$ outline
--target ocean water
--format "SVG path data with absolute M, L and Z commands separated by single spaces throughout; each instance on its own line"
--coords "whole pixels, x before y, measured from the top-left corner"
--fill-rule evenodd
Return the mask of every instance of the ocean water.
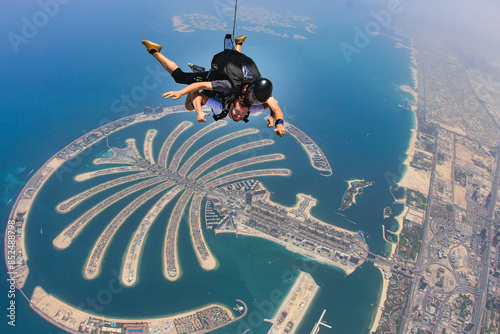
M 293 23 L 292 27 L 268 26 L 276 32 L 303 35 L 308 39 L 285 38 L 262 32 L 249 31 L 243 50 L 255 60 L 263 74 L 273 80 L 275 95 L 289 120 L 314 139 L 330 160 L 334 174 L 327 179 L 312 168 L 306 155 L 291 136 L 279 138 L 264 128 L 265 121 L 255 118 L 247 125 L 261 129 L 261 136 L 276 140 L 264 153 L 282 152 L 288 158 L 270 166 L 291 168 L 293 175 L 288 178 L 263 178 L 264 185 L 271 191 L 273 200 L 288 207 L 296 203 L 296 193 L 307 193 L 319 199 L 311 214 L 317 218 L 354 231 L 363 230 L 371 236 L 368 242 L 371 250 L 380 254 L 386 247 L 382 235 L 382 224 L 394 230 L 394 219 L 383 220 L 382 209 L 389 204 L 395 214 L 403 208 L 394 204 L 389 189 L 401 174 L 413 122 L 411 114 L 396 106 L 409 97 L 398 88 L 411 82 L 409 50 L 394 48 L 395 41 L 384 36 L 370 37 L 370 43 L 348 62 L 338 47 L 343 42 L 354 44 L 354 27 L 364 28 L 372 19 L 368 11 L 383 9 L 383 5 L 342 3 L 325 5 L 320 1 L 289 7 L 286 2 L 241 4 L 279 15 Z M 2 115 L 1 180 L 2 220 L 7 222 L 12 203 L 28 179 L 31 170 L 36 170 L 57 151 L 86 132 L 104 123 L 142 110 L 143 106 L 174 105 L 179 102 L 163 100 L 159 93 L 177 88 L 171 78 L 157 74 L 159 86 L 127 104 L 123 96 L 130 95 L 152 71 L 158 74 L 154 60 L 144 52 L 140 40 L 146 38 L 164 43 L 164 51 L 182 66 L 187 62 L 208 66 L 211 56 L 222 48 L 222 36 L 230 30 L 203 30 L 190 21 L 192 32 L 185 33 L 172 30 L 172 17 L 198 12 L 224 20 L 229 26 L 231 18 L 219 15 L 218 6 L 226 2 L 206 4 L 194 9 L 187 4 L 146 3 L 116 6 L 113 2 L 91 6 L 74 2 L 59 6 L 59 12 L 16 52 L 8 41 L 3 40 L 2 69 Z M 381 281 L 380 272 L 369 263 L 346 278 L 339 270 L 304 259 L 266 240 L 228 235 L 214 237 L 209 231 L 204 235 L 220 265 L 217 270 L 206 272 L 199 267 L 191 245 L 185 220 L 179 231 L 179 251 L 183 277 L 175 283 L 166 282 L 161 273 L 161 251 L 168 213 L 173 207 L 173 202 L 151 228 L 140 269 L 139 285 L 114 294 L 108 303 L 92 306 L 88 299 L 97 298 L 113 279 L 115 270 L 120 271 L 123 252 L 135 227 L 134 223 L 144 215 L 153 198 L 136 212 L 118 231 L 103 264 L 103 271 L 97 279 L 86 282 L 82 277 L 83 265 L 93 242 L 103 229 L 98 223 L 90 224 L 66 251 L 56 251 L 51 244 L 54 237 L 71 221 L 92 205 L 86 202 L 67 215 L 56 214 L 53 207 L 69 196 L 98 183 L 101 179 L 79 183 L 72 182 L 72 175 L 99 168 L 88 162 L 106 153 L 105 142 L 92 147 L 84 163 L 74 163 L 61 180 L 53 176 L 44 186 L 33 208 L 27 228 L 30 276 L 24 290 L 29 295 L 37 284 L 69 303 L 95 313 L 125 317 L 151 317 L 181 312 L 214 302 L 232 307 L 236 298 L 244 299 L 250 307 L 248 316 L 240 323 L 221 329 L 216 333 L 235 333 L 248 327 L 255 333 L 266 333 L 270 326 L 261 319 L 271 317 L 277 306 L 267 304 L 274 289 L 287 293 L 294 280 L 283 282 L 299 270 L 310 271 L 321 288 L 298 332 L 309 333 L 323 309 L 328 309 L 324 320 L 333 326 L 332 333 L 366 333 L 376 307 Z M 125 138 L 135 137 L 140 151 L 146 130 L 153 127 L 160 130 L 154 145 L 157 153 L 162 140 L 180 121 L 195 115 L 179 115 L 129 128 L 110 137 L 110 146 L 123 147 Z M 62 332 L 35 314 L 17 292 L 15 333 L 57 333 Z M 343 213 L 352 223 L 336 214 L 349 179 L 360 178 L 376 182 L 357 198 L 357 204 Z M 42 7 L 34 1 L 22 8 L 12 8 L 11 16 L 2 23 L 2 32 L 20 34 L 24 16 L 30 20 Z M 127 203 L 125 199 L 104 211 L 100 220 L 109 220 Z M 259 22 L 242 20 L 237 29 L 259 26 Z M 7 281 L 0 280 L 4 292 L 0 300 L 7 307 Z M 286 14 L 308 16 L 309 21 L 294 21 Z M 229 124 L 224 131 L 247 128 L 245 124 Z M 307 22 L 316 26 L 311 33 L 303 28 Z M 3 319 L 0 328 L 10 328 Z

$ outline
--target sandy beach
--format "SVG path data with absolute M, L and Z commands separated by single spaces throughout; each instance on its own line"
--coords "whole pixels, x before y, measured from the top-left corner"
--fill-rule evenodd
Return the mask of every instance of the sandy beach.
M 14 238 L 14 249 L 22 258 L 22 262 L 18 262 L 17 266 L 8 265 L 9 271 L 9 276 L 15 279 L 15 284 L 19 289 L 23 288 L 29 274 L 29 269 L 27 265 L 28 257 L 26 249 L 26 230 L 25 226 L 30 214 L 31 207 L 40 190 L 53 173 L 66 161 L 53 155 L 37 172 L 36 171 L 33 175 L 26 185 L 25 185 L 14 203 L 9 216 L 9 223 L 14 220 L 18 213 L 24 213 L 24 225 L 20 230 L 22 231 Z M 8 263 L 7 259 L 9 252 L 9 242 L 7 242 L 8 230 L 6 230 L 5 235 L 4 251 L 6 264 Z
M 120 167 L 115 167 L 104 169 L 100 169 L 96 171 L 84 173 L 78 175 L 74 177 L 74 181 L 80 182 L 94 178 L 99 176 L 112 174 L 136 171 L 143 171 L 146 169 L 138 168 L 135 166 L 124 166 Z
M 410 67 L 414 83 L 414 88 L 404 85 L 400 86 L 401 90 L 409 93 L 413 95 L 414 101 L 411 108 L 413 113 L 415 128 L 411 130 L 411 137 L 406 154 L 406 158 L 403 164 L 405 165 L 405 171 L 398 183 L 398 187 L 408 188 L 419 191 L 425 194 L 427 193 L 428 185 L 426 178 L 410 166 L 410 163 L 415 151 L 415 146 L 417 138 L 418 121 L 417 120 L 416 114 L 418 102 L 418 96 L 416 90 L 418 87 L 418 74 L 416 56 L 416 51 L 412 44 L 411 60 L 414 66 Z M 375 332 L 379 324 L 381 318 L 384 305 L 387 297 L 387 293 L 389 284 L 389 280 L 386 276 L 384 269 L 377 265 L 374 265 L 381 271 L 382 277 L 382 289 L 376 315 L 371 326 L 370 333 Z M 395 218 L 398 222 L 399 226 L 397 231 L 392 234 L 398 235 L 398 241 L 403 227 L 403 220 L 407 213 L 409 208 L 405 205 L 404 210 Z M 396 244 L 389 242 L 391 245 L 391 249 L 390 258 L 394 253 L 397 246 Z M 383 225 L 383 236 L 385 240 L 385 230 Z
M 428 189 L 428 182 L 429 182 L 427 174 L 415 169 L 409 166 L 415 152 L 415 146 L 417 139 L 418 120 L 416 116 L 416 112 L 418 103 L 418 96 L 416 90 L 418 87 L 418 71 L 416 67 L 417 63 L 416 62 L 416 50 L 412 48 L 411 57 L 412 63 L 415 67 L 411 67 L 412 75 L 414 83 L 414 87 L 412 87 L 405 85 L 400 86 L 400 89 L 405 92 L 412 94 L 414 101 L 412 105 L 413 121 L 416 128 L 411 130 L 411 136 L 408 148 L 406 152 L 406 158 L 403 164 L 405 165 L 405 171 L 398 183 L 398 187 L 409 188 L 420 192 L 427 195 Z
M 141 156 L 137 148 L 136 143 L 136 139 L 134 138 L 130 138 L 125 140 L 127 147 L 123 149 L 114 148 L 110 148 L 108 151 L 115 155 L 116 151 L 117 150 L 121 151 L 126 150 L 132 151 L 133 156 L 139 157 Z M 100 157 L 102 158 L 97 158 L 93 160 L 93 164 L 97 165 L 106 164 L 126 164 L 133 165 L 134 161 L 130 158 L 127 157 L 127 160 L 122 161 L 114 160 L 113 161 L 113 157 L 109 158 L 104 158 Z
M 377 309 L 377 312 L 373 321 L 370 329 L 370 333 L 371 333 L 375 332 L 378 326 L 381 319 L 383 309 L 385 302 L 387 298 L 387 294 L 389 285 L 389 280 L 390 279 L 386 278 L 386 274 L 384 270 L 380 267 L 376 265 L 375 266 L 380 270 L 382 277 L 382 288 L 380 294 L 380 298 Z
M 92 141 L 85 146 L 86 149 L 99 142 L 115 131 L 122 129 L 137 122 L 146 121 L 151 120 L 143 115 L 139 115 L 138 118 L 124 126 L 109 132 L 105 135 L 103 130 L 112 123 L 104 125 L 76 139 L 56 153 L 41 166 L 32 176 L 20 193 L 24 195 L 28 190 L 32 191 L 27 199 L 23 199 L 21 194 L 16 200 L 11 210 L 9 217 L 15 217 L 16 213 L 25 212 L 24 224 L 27 224 L 31 207 L 39 192 L 43 187 L 46 181 L 68 160 L 78 155 L 83 149 L 74 151 L 69 155 L 67 150 L 75 144 L 83 142 L 86 136 L 92 133 L 100 136 L 96 140 Z M 16 268 L 16 272 L 22 272 L 22 274 L 15 276 L 18 288 L 23 287 L 29 273 L 29 269 L 27 265 L 28 256 L 26 251 L 25 226 L 21 231 L 20 237 L 16 239 L 19 248 L 23 258 L 23 265 Z M 67 167 L 66 169 L 59 171 L 59 176 L 63 175 L 66 171 L 72 172 L 71 168 Z M 165 108 L 161 116 L 162 117 L 168 114 L 168 109 Z M 115 121 L 118 122 L 131 118 L 127 116 Z M 68 158 L 61 158 L 61 154 Z

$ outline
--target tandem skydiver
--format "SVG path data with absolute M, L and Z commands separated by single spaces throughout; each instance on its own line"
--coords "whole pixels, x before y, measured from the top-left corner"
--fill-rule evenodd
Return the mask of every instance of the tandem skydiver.
M 283 114 L 276 99 L 272 96 L 272 84 L 268 79 L 262 78 L 259 71 L 252 59 L 241 53 L 241 46 L 246 36 L 240 36 L 235 39 L 236 45 L 235 49 L 226 47 L 224 51 L 214 56 L 211 70 L 191 73 L 183 72 L 177 64 L 160 53 L 162 46 L 146 40 L 142 42 L 146 47 L 148 52 L 153 55 L 174 79 L 178 83 L 185 84 L 189 86 L 179 91 L 171 91 L 161 95 L 168 98 L 178 99 L 186 94 L 195 93 L 202 90 L 204 95 L 217 101 L 221 104 L 221 113 L 212 115 L 216 121 L 225 118 L 229 115 L 234 121 L 242 120 L 247 122 L 251 111 L 249 107 L 264 104 L 271 109 L 271 121 L 275 120 L 275 133 L 281 137 L 286 133 L 283 124 Z M 193 110 L 187 102 L 191 99 L 189 95 L 185 105 L 189 110 Z M 198 112 L 198 121 L 204 122 L 204 118 L 201 120 Z M 228 39 L 231 35 L 226 35 L 226 44 Z M 233 117 L 236 113 L 239 117 Z

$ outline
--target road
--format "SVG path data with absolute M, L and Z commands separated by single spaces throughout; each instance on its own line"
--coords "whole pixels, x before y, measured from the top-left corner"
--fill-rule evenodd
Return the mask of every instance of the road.
M 438 138 L 438 134 L 439 130 L 437 129 L 434 135 L 436 139 L 433 155 L 433 163 L 431 175 L 426 209 L 425 218 L 423 224 L 423 233 L 421 245 L 421 251 L 418 256 L 417 262 L 415 268 L 415 272 L 421 272 L 423 269 L 422 265 L 427 255 L 427 249 L 428 245 L 427 240 L 427 236 L 429 229 L 430 224 L 429 220 L 432 203 L 433 195 L 433 188 L 436 170 L 437 158 Z M 410 317 L 410 312 L 411 308 L 418 285 L 419 276 L 415 275 L 412 282 L 408 299 L 408 305 L 407 305 L 400 329 L 400 333 L 404 334 L 407 323 Z
M 470 322 L 478 325 L 474 327 L 475 333 L 479 332 L 481 325 L 482 315 L 486 306 L 487 298 L 487 292 L 489 276 L 489 267 L 492 236 L 492 232 L 491 228 L 495 205 L 497 201 L 498 191 L 498 183 L 500 175 L 500 164 L 497 159 L 497 166 L 495 174 L 495 181 L 492 182 L 492 197 L 488 209 L 488 219 L 489 223 L 486 227 L 487 231 L 486 237 L 485 256 L 483 259 L 483 267 L 480 275 L 479 290 L 480 294 L 478 295 L 475 303 L 471 321 Z M 497 158 L 500 153 L 500 148 L 497 148 Z

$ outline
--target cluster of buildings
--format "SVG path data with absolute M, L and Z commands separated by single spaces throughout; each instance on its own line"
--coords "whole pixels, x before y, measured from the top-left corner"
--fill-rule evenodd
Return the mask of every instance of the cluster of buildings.
M 196 331 L 194 327 L 206 330 L 211 330 L 211 329 L 225 325 L 232 320 L 229 316 L 225 310 L 218 306 L 213 306 L 197 312 L 193 316 L 189 316 L 176 319 L 174 323 L 179 334 L 184 333 L 192 333 Z M 183 330 L 180 329 L 182 325 Z
M 228 232 L 249 234 L 264 237 L 284 245 L 291 250 L 300 254 L 341 268 L 350 273 L 363 263 L 367 255 L 367 246 L 362 234 L 358 234 L 337 228 L 329 224 L 317 220 L 310 216 L 307 209 L 313 199 L 305 195 L 295 208 L 286 208 L 270 201 L 266 190 L 260 183 L 253 180 L 237 182 L 217 189 L 225 195 L 219 198 L 210 198 L 212 205 L 206 205 L 206 217 L 211 220 L 205 223 L 215 228 L 216 232 Z
M 418 70 L 418 103 L 416 113 L 418 121 L 415 148 L 411 153 L 410 172 L 413 177 L 408 186 L 406 204 L 413 213 L 405 215 L 399 243 L 390 260 L 410 268 L 413 273 L 408 277 L 391 272 L 391 281 L 403 280 L 410 283 L 403 292 L 407 297 L 405 302 L 401 303 L 398 317 L 394 317 L 394 304 L 387 297 L 380 325 L 376 333 L 495 333 L 500 331 L 500 298 L 498 261 L 500 249 L 494 244 L 500 221 L 500 205 L 498 200 L 500 127 L 491 118 L 500 115 L 500 109 L 491 110 L 495 103 L 486 104 L 476 98 L 481 86 L 472 80 L 458 58 L 450 55 L 450 51 L 436 37 L 418 41 L 418 51 L 416 55 Z M 416 219 L 415 212 L 420 212 L 421 222 Z M 483 89 L 482 94 L 490 96 Z

